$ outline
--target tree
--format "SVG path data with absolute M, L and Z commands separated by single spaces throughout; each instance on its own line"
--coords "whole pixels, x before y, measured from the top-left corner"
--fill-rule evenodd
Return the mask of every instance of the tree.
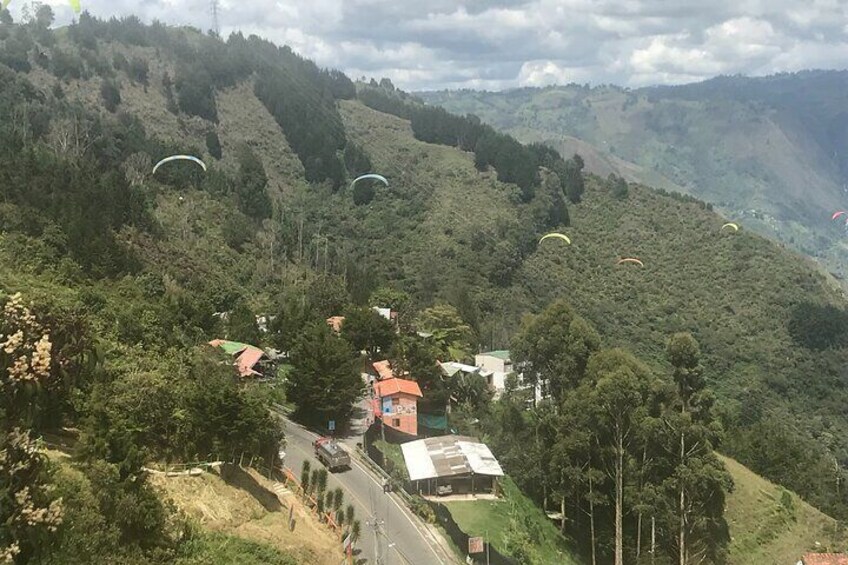
M 357 361 L 350 344 L 343 339 L 333 334 L 327 324 L 322 321 L 309 324 L 297 340 L 291 352 L 291 360 L 294 370 L 287 384 L 287 397 L 297 405 L 296 416 L 307 421 L 324 423 L 329 420 L 345 421 L 351 413 L 353 404 L 363 391 L 364 385 L 357 369 Z
M 257 155 L 252 151 L 248 145 L 244 144 L 238 150 L 237 158 L 239 163 L 239 170 L 236 185 L 236 193 L 239 209 L 248 216 L 258 219 L 270 218 L 272 211 L 271 202 L 266 190 L 268 179 L 263 164 Z
M 47 460 L 30 436 L 29 430 L 34 418 L 35 404 L 33 400 L 45 386 L 50 376 L 52 346 L 48 329 L 43 327 L 24 303 L 20 294 L 15 294 L 7 300 L 0 315 L 0 431 L 0 525 L 0 557 L 3 561 L 23 563 L 38 559 L 39 553 L 62 521 L 62 501 L 52 497 L 48 486 L 50 471 Z
M 724 491 L 730 484 L 730 477 L 712 450 L 720 438 L 721 428 L 712 416 L 713 396 L 705 387 L 698 343 L 689 333 L 678 333 L 671 337 L 666 348 L 667 358 L 673 368 L 673 378 L 677 388 L 679 412 L 670 413 L 667 418 L 668 427 L 677 446 L 676 452 L 677 458 L 674 474 L 666 483 L 676 491 L 677 505 L 677 558 L 680 565 L 705 559 L 714 562 L 722 555 L 728 539 L 727 526 L 723 519 Z
M 261 341 L 261 335 L 256 320 L 255 314 L 244 300 L 238 301 L 229 314 L 227 322 L 227 338 L 230 340 L 254 345 L 258 345 Z
M 550 393 L 557 403 L 561 402 L 567 390 L 575 388 L 584 377 L 590 355 L 600 348 L 600 337 L 591 325 L 575 314 L 572 308 L 562 300 L 551 305 L 538 316 L 526 318 L 523 322 L 521 329 L 513 340 L 512 355 L 516 365 L 523 366 L 524 379 L 527 384 L 534 385 L 538 382 Z
M 373 307 L 388 308 L 397 313 L 397 322 L 401 329 L 405 329 L 412 312 L 411 297 L 405 292 L 393 287 L 384 286 L 373 291 L 369 299 L 369 305 Z
M 623 200 L 627 199 L 629 190 L 627 181 L 623 177 L 615 175 L 614 173 L 610 173 L 608 180 L 608 185 L 610 186 L 613 197 L 619 200 Z
M 594 384 L 587 408 L 593 414 L 595 435 L 611 477 L 614 481 L 614 502 L 615 508 L 614 525 L 615 547 L 614 559 L 615 565 L 624 565 L 624 489 L 626 465 L 631 443 L 645 413 L 645 408 L 650 402 L 653 386 L 653 378 L 649 369 L 629 353 L 618 349 L 600 351 L 592 356 L 587 367 L 587 378 Z
M 216 159 L 222 159 L 222 150 L 218 134 L 214 131 L 208 131 L 205 137 L 205 140 L 207 148 L 211 156 L 212 156 Z
M 110 80 L 104 80 L 101 85 L 100 93 L 105 106 L 108 111 L 114 113 L 121 101 L 120 89 L 116 83 Z
M 439 352 L 435 345 L 420 336 L 414 335 L 402 335 L 395 340 L 389 355 L 393 371 L 397 374 L 406 375 L 411 379 L 417 381 L 424 396 L 421 403 L 439 410 L 446 406 L 449 399 L 449 392 L 442 377 L 437 360 Z
M 585 189 L 585 182 L 583 176 L 584 163 L 581 157 L 576 153 L 572 158 L 567 161 L 565 170 L 564 181 L 566 189 L 566 193 L 570 201 L 575 204 L 580 202 L 583 193 Z
M 35 15 L 35 19 L 34 22 L 37 28 L 42 29 L 47 29 L 53 24 L 55 16 L 51 6 L 47 4 L 38 4 Z
M 373 182 L 360 181 L 354 185 L 353 192 L 353 203 L 358 206 L 370 204 L 376 194 L 376 190 Z
M 344 323 L 341 330 L 342 337 L 352 344 L 355 351 L 366 351 L 370 359 L 375 359 L 376 354 L 380 351 L 387 353 L 390 349 L 393 343 L 395 335 L 391 323 L 371 308 L 352 308 L 346 312 Z
M 472 355 L 472 344 L 476 339 L 472 328 L 461 317 L 455 307 L 445 304 L 441 304 L 421 311 L 416 320 L 416 327 L 421 331 L 431 333 L 434 341 L 437 345 L 442 360 L 468 360 Z

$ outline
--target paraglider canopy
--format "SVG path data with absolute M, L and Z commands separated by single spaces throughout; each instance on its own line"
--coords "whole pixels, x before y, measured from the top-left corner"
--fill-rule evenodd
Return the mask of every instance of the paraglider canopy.
M 722 226 L 721 231 L 722 231 L 726 228 L 731 228 L 735 231 L 733 232 L 737 232 L 739 231 L 739 227 L 737 224 L 733 223 L 727 223 Z
M 204 171 L 207 171 L 207 166 L 203 161 L 196 157 L 188 155 L 172 155 L 174 156 L 167 157 L 156 163 L 151 174 L 155 174 L 161 165 L 166 164 L 166 163 L 178 160 L 186 160 L 194 162 L 201 166 Z
M 623 259 L 618 260 L 617 265 L 628 263 L 636 264 L 640 266 L 644 267 L 644 263 L 640 260 L 636 258 L 623 258 Z
M 571 244 L 571 240 L 567 236 L 563 234 L 553 232 L 555 233 L 550 233 L 543 236 L 539 241 L 540 244 L 547 239 L 551 238 L 555 238 L 560 239 L 564 241 L 568 244 Z
M 844 211 L 836 211 L 832 216 L 832 220 L 834 220 L 843 215 L 844 215 L 848 214 L 848 212 Z
M 69 0 L 69 3 L 75 13 L 79 14 L 81 11 L 81 5 L 80 0 Z M 3 9 L 7 8 L 11 1 L 12 0 L 3 0 L 2 5 Z
M 355 185 L 356 183 L 362 180 L 370 179 L 377 180 L 383 183 L 386 187 L 390 186 L 386 178 L 378 174 L 372 174 L 365 174 L 360 176 L 353 180 L 350 186 L 351 190 Z

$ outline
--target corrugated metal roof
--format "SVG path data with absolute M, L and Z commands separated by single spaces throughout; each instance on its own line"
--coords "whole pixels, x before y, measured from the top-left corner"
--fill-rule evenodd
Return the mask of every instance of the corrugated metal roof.
M 440 366 L 444 375 L 452 378 L 456 373 L 461 372 L 472 374 L 475 373 L 479 373 L 480 369 L 477 367 L 456 362 L 447 362 L 443 363 L 439 362 Z
M 479 475 L 496 476 L 503 476 L 503 471 L 487 446 L 469 437 L 448 435 L 405 443 L 401 446 L 409 475 L 411 480 L 460 476 L 474 473 Z

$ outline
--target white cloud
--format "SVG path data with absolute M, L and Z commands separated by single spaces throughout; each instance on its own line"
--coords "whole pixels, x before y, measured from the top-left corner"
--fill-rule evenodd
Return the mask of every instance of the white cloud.
M 809 68 L 844 68 L 848 49 L 848 0 L 430 0 L 418 2 L 391 0 L 222 0 L 220 19 L 225 34 L 236 29 L 284 43 L 323 66 L 340 68 L 354 76 L 386 76 L 405 89 L 429 89 L 447 87 L 474 87 L 497 88 L 565 82 L 615 83 L 627 86 L 700 80 L 722 73 L 765 74 L 771 72 Z M 82 0 L 83 6 L 98 17 L 137 15 L 148 22 L 155 18 L 174 25 L 192 25 L 203 30 L 210 29 L 209 0 Z M 55 8 L 58 24 L 67 24 L 73 16 L 65 0 L 44 0 Z M 22 0 L 13 0 L 13 13 L 19 16 Z

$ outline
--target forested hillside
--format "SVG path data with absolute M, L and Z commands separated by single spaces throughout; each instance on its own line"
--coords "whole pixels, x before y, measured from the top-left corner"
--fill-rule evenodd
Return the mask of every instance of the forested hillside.
M 371 304 L 399 309 L 403 330 L 416 327 L 444 337 L 434 348 L 410 334 L 397 339 L 392 352 L 413 367 L 428 394 L 450 397 L 432 375 L 436 356 L 464 359 L 475 350 L 512 346 L 524 318 L 563 298 L 599 333 L 597 347 L 629 349 L 646 382 L 672 382 L 665 346 L 672 333 L 691 332 L 700 344 L 705 384 L 718 398 L 709 416 L 726 431 L 711 430 L 709 442 L 836 517 L 848 516 L 839 488 L 848 454 L 844 385 L 848 323 L 844 300 L 806 260 L 743 229 L 736 234 L 703 202 L 610 178 L 585 175 L 583 159 L 536 145 L 525 146 L 475 119 L 425 107 L 387 84 L 356 84 L 257 37 L 220 38 L 131 19 L 103 22 L 83 14 L 74 26 L 51 31 L 48 8 L 25 23 L 12 23 L 4 11 L 0 29 L 0 113 L 11 118 L 0 121 L 0 298 L 5 305 L 1 385 L 14 393 L 0 409 L 8 455 L 25 462 L 36 507 L 56 510 L 52 484 L 63 494 L 63 518 L 1 531 L 0 551 L 16 546 L 15 559 L 57 562 L 86 546 L 81 562 L 165 562 L 213 555 L 221 542 L 196 532 L 153 495 L 141 467 L 150 461 L 192 461 L 242 452 L 261 461 L 273 459 L 283 434 L 268 408 L 289 393 L 303 418 L 346 417 L 361 386 L 355 363 L 359 350 L 374 348 L 370 332 L 362 344 L 349 325 L 337 339 L 323 320 Z M 243 386 L 205 342 L 219 336 L 290 351 L 294 370 L 288 386 Z M 63 426 L 80 431 L 70 474 L 33 453 L 34 438 Z M 525 431 L 492 418 L 482 427 L 507 463 Z M 311 405 L 306 375 L 338 377 L 339 393 Z M 151 174 L 153 163 L 176 152 L 202 156 L 209 170 L 181 163 Z M 540 505 L 543 483 L 507 464 L 507 469 Z M 384 174 L 390 185 L 349 182 L 363 172 Z M 25 482 L 0 482 L 0 495 L 13 502 Z M 23 503 L 0 507 L 0 518 L 20 516 Z M 548 231 L 562 231 L 573 243 L 538 239 Z M 276 316 L 263 335 L 254 320 L 257 314 Z M 711 527 L 722 529 L 721 505 L 711 507 Z M 715 535 L 715 556 L 724 556 L 727 536 Z M 708 449 L 699 455 L 721 474 L 721 466 Z M 87 521 L 112 527 L 66 528 Z M 626 256 L 645 263 L 617 265 Z M 593 375 L 605 374 L 600 360 Z
M 425 101 L 459 113 L 471 113 L 526 142 L 544 142 L 563 151 L 587 143 L 598 156 L 592 159 L 593 170 L 611 170 L 633 180 L 682 191 L 712 203 L 729 217 L 742 221 L 746 226 L 818 259 L 831 271 L 845 277 L 846 235 L 842 222 L 830 223 L 831 213 L 846 206 L 846 116 L 844 98 L 848 75 L 845 71 L 811 71 L 758 78 L 720 77 L 700 83 L 679 86 L 626 89 L 610 86 L 590 87 L 573 85 L 493 93 L 469 91 L 420 93 Z

